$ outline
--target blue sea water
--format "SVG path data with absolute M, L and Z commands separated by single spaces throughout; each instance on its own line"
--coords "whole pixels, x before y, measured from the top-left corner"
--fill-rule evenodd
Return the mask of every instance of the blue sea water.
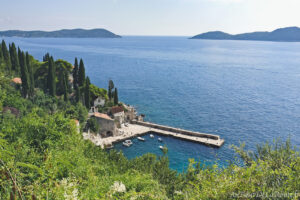
M 171 168 L 181 171 L 186 168 L 189 158 L 193 157 L 197 160 L 210 163 L 217 162 L 222 165 L 228 160 L 234 160 L 235 153 L 230 147 L 245 141 L 247 149 L 253 150 L 256 144 L 268 141 L 270 142 L 279 137 L 284 140 L 290 137 L 293 145 L 300 146 L 300 43 L 269 42 L 257 41 L 225 41 L 203 40 L 190 40 L 185 37 L 135 37 L 131 36 L 118 39 L 72 39 L 44 38 L 4 38 L 8 42 L 13 42 L 39 59 L 47 52 L 58 58 L 65 59 L 73 63 L 75 57 L 83 58 L 86 66 L 86 74 L 90 77 L 92 82 L 101 87 L 107 87 L 108 79 L 113 79 L 118 89 L 119 97 L 122 101 L 135 106 L 140 113 L 146 114 L 146 120 L 157 123 L 202 132 L 217 134 L 226 140 L 225 145 L 217 149 L 185 141 L 180 141 L 173 138 L 163 138 L 169 150 L 168 154 Z M 150 152 L 162 155 L 155 141 L 148 140 L 142 144 L 134 140 L 135 144 L 128 149 L 119 144 L 115 148 L 121 149 L 129 159 Z

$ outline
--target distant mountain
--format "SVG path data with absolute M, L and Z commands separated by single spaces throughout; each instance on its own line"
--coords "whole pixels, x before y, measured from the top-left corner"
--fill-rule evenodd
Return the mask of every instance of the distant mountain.
M 271 32 L 256 32 L 248 33 L 233 35 L 218 31 L 210 32 L 205 33 L 197 35 L 189 39 L 202 39 L 223 40 L 251 40 L 268 41 L 272 41 L 293 42 L 300 42 L 300 28 L 296 27 L 286 27 L 288 28 L 283 28 L 277 29 Z
M 103 29 L 93 29 L 89 30 L 83 29 L 62 29 L 64 30 L 50 31 L 24 31 L 16 30 L 0 31 L 0 36 L 9 37 L 31 37 L 29 38 L 38 37 L 42 37 L 63 38 L 120 38 L 121 36 L 115 34 L 107 30 Z

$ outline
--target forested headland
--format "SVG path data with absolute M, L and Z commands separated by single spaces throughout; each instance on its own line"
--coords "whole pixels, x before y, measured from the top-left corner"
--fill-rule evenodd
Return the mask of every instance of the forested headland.
M 89 141 L 83 140 L 82 131 L 87 124 L 88 111 L 94 98 L 100 96 L 108 100 L 107 107 L 120 104 L 113 82 L 109 81 L 108 90 L 93 85 L 85 73 L 84 60 L 75 58 L 73 64 L 63 60 L 53 58 L 50 54 L 46 53 L 42 61 L 37 60 L 27 52 L 23 51 L 13 43 L 7 45 L 3 40 L 0 49 L 0 199 L 152 199 L 268 199 L 273 197 L 277 199 L 298 199 L 300 195 L 300 162 L 299 149 L 292 146 L 289 140 L 285 142 L 277 140 L 272 144 L 259 144 L 255 152 L 245 151 L 245 144 L 234 148 L 239 159 L 229 163 L 228 167 L 223 168 L 216 165 L 206 166 L 190 158 L 187 171 L 180 173 L 170 169 L 167 154 L 159 157 L 149 153 L 129 161 L 121 152 L 101 150 Z M 80 132 L 76 126 L 76 120 L 80 121 Z

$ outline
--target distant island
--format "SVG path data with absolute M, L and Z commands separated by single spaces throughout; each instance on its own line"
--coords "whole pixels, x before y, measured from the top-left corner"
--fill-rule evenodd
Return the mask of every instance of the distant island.
M 58 38 L 120 38 L 121 36 L 115 34 L 105 29 L 92 29 L 88 30 L 84 29 L 62 29 L 64 30 L 50 31 L 28 31 L 14 30 L 0 31 L 0 36 L 7 37 L 20 37 L 35 38 L 39 37 Z
M 271 32 L 257 32 L 238 34 L 234 35 L 219 31 L 217 31 L 209 32 L 197 35 L 189 39 L 201 39 L 222 40 L 247 40 L 268 41 L 289 42 L 300 42 L 300 28 L 298 27 L 286 27 L 288 28 L 283 28 L 277 29 Z

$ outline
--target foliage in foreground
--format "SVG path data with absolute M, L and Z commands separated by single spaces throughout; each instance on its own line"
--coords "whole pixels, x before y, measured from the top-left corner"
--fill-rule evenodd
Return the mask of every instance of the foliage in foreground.
M 21 90 L 11 85 L 9 75 L 2 73 L 0 77 L 0 112 L 6 106 L 17 108 L 21 113 L 17 116 L 10 112 L 0 113 L 0 199 L 151 199 L 251 199 L 255 197 L 259 199 L 298 199 L 300 191 L 300 161 L 299 150 L 292 147 L 289 141 L 285 142 L 276 141 L 273 145 L 267 144 L 258 147 L 256 153 L 244 151 L 244 146 L 234 148 L 245 162 L 243 166 L 232 164 L 225 168 L 220 168 L 216 165 L 205 167 L 191 160 L 187 172 L 179 174 L 169 168 L 168 163 L 168 158 L 164 156 L 158 158 L 154 155 L 150 154 L 131 160 L 126 159 L 123 154 L 115 151 L 105 152 L 89 142 L 83 140 L 81 134 L 77 132 L 73 119 L 79 119 L 82 125 L 86 122 L 87 110 L 80 102 L 74 106 L 68 101 L 45 94 L 43 90 L 36 89 L 33 96 L 29 98 L 23 98 Z

